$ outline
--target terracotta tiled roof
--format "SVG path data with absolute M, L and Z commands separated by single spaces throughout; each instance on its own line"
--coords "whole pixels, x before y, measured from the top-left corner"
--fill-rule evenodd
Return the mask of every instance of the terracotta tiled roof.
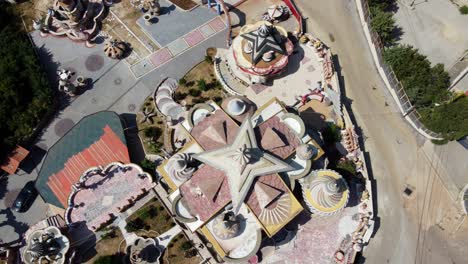
M 226 135 L 226 140 L 228 145 L 231 144 L 237 134 L 238 126 L 224 111 L 220 110 L 216 110 L 212 115 L 207 117 L 200 122 L 192 129 L 191 134 L 203 149 L 207 151 L 219 148 L 225 145 L 227 145 L 206 135 L 209 131 L 214 129 L 216 132 L 215 126 L 218 130 L 224 127 Z M 223 126 L 219 125 L 223 123 Z
M 198 215 L 201 221 L 206 221 L 226 205 L 231 199 L 228 181 L 224 173 L 208 165 L 204 165 L 193 175 L 191 179 L 182 184 L 179 188 L 182 196 L 186 202 L 189 209 L 193 215 Z M 205 186 L 208 182 L 212 183 L 213 188 L 209 187 L 209 191 Z M 212 192 L 207 195 L 203 194 L 204 191 Z M 219 187 L 218 183 L 222 183 Z
M 10 174 L 15 174 L 15 173 L 19 166 L 19 165 L 23 159 L 24 160 L 29 153 L 29 151 L 24 148 L 20 146 L 17 146 L 8 157 L 4 165 L 3 164 L 0 168 L 6 172 Z
M 261 142 L 261 147 L 266 150 L 270 152 L 280 158 L 284 159 L 288 157 L 301 143 L 294 131 L 285 124 L 281 122 L 280 117 L 274 116 L 263 123 L 259 125 L 256 133 L 258 141 Z M 266 132 L 270 130 L 271 128 L 283 142 L 285 146 L 278 147 L 274 147 L 278 144 L 264 144 L 269 142 L 268 140 L 264 140 L 263 138 Z
M 47 182 L 47 184 L 63 206 L 66 207 L 68 197 L 71 191 L 71 186 L 77 182 L 84 171 L 92 167 L 99 166 L 103 166 L 113 162 L 119 161 L 124 163 L 128 163 L 130 162 L 126 146 L 112 130 L 109 126 L 103 128 L 104 133 L 97 141 L 87 148 L 73 156 L 64 164 L 64 168 L 60 171 L 50 176 Z

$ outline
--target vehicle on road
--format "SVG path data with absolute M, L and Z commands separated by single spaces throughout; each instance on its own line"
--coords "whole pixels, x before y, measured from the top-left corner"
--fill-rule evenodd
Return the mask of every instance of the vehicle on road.
M 18 212 L 25 212 L 34 201 L 37 196 L 37 190 L 36 190 L 34 185 L 34 181 L 30 181 L 29 183 L 28 181 L 18 195 L 13 204 L 12 209 Z

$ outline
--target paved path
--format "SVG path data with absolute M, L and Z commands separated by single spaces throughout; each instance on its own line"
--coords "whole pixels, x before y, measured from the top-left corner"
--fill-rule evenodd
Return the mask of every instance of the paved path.
M 157 238 L 159 242 L 159 245 L 165 248 L 167 248 L 167 247 L 172 240 L 174 238 L 183 231 L 179 225 L 176 225 L 170 229 L 159 236 Z
M 337 54 L 342 71 L 345 94 L 348 98 L 357 120 L 357 124 L 362 127 L 366 150 L 370 156 L 371 173 L 376 180 L 377 214 L 380 218 L 380 226 L 376 226 L 377 232 L 370 242 L 364 254 L 367 263 L 426 263 L 430 262 L 421 262 L 421 256 L 415 262 L 418 233 L 418 226 L 415 219 L 421 220 L 422 210 L 419 206 L 409 213 L 404 209 L 401 193 L 408 178 L 416 176 L 420 179 L 438 175 L 443 172 L 439 166 L 432 167 L 433 160 L 440 152 L 427 151 L 421 148 L 425 141 L 402 118 L 390 95 L 387 91 L 375 68 L 367 43 L 363 34 L 354 1 L 332 1 L 305 0 L 297 2 L 307 20 L 308 30 L 315 34 L 331 47 L 333 52 Z M 426 189 L 423 181 L 416 181 L 418 194 Z M 448 167 L 461 165 L 441 163 Z M 433 208 L 434 213 L 444 208 Z M 415 214 L 415 218 L 410 218 L 408 214 Z

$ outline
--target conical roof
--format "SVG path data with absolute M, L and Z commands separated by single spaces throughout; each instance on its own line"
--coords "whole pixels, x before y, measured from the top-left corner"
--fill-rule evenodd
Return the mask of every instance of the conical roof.
M 264 133 L 261 140 L 261 145 L 264 149 L 269 150 L 285 146 L 284 142 L 281 138 L 276 131 L 275 131 L 270 127 L 268 127 Z
M 261 208 L 265 208 L 273 202 L 280 196 L 283 194 L 283 191 L 279 190 L 264 183 L 260 182 L 258 182 L 254 187 L 255 193 L 258 201 Z
M 202 136 L 210 139 L 216 142 L 223 144 L 227 144 L 227 136 L 225 128 L 225 121 L 221 122 L 212 124 L 202 132 Z
M 218 193 L 224 181 L 224 177 L 213 177 L 206 181 L 200 184 L 199 187 L 202 191 L 203 195 L 204 195 L 209 199 L 214 202 L 216 199 Z

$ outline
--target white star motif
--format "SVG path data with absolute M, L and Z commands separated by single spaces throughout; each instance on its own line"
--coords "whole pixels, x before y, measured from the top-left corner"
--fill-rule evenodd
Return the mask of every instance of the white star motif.
M 239 129 L 235 139 L 231 145 L 227 145 L 221 148 L 196 154 L 192 157 L 210 166 L 223 171 L 227 175 L 233 207 L 233 211 L 237 214 L 255 178 L 259 176 L 271 174 L 293 170 L 294 168 L 285 162 L 266 152 L 258 147 L 250 117 L 246 117 L 244 122 Z

